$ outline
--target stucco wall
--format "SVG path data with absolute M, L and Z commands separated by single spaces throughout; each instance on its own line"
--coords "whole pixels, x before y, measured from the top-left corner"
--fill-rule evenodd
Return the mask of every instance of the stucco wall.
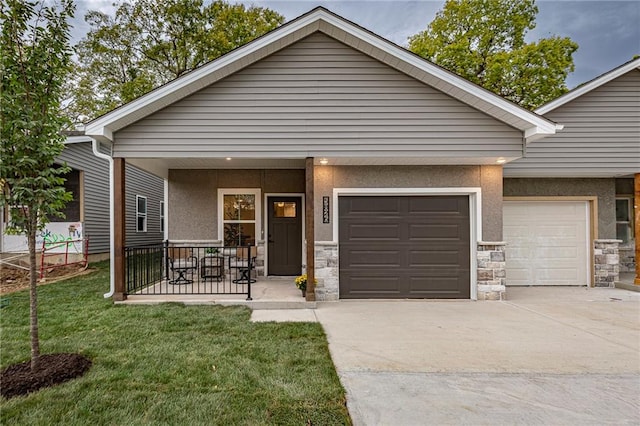
M 481 187 L 482 191 L 483 233 L 482 239 L 489 241 L 500 241 L 502 237 L 502 166 L 333 166 L 317 166 L 314 171 L 315 235 L 317 241 L 331 241 L 333 237 L 332 232 L 334 217 L 331 217 L 331 224 L 322 224 L 322 196 L 329 196 L 332 202 L 333 188 L 435 188 L 458 187 Z
M 169 229 L 169 240 L 218 240 L 217 217 L 217 189 L 222 188 L 260 188 L 262 199 L 265 193 L 304 193 L 304 170 L 181 170 L 169 170 L 169 207 L 168 217 Z
M 598 196 L 598 234 L 595 238 L 606 239 L 612 239 L 616 238 L 615 219 L 615 196 L 616 192 L 615 179 L 596 179 L 544 178 L 540 179 L 530 178 L 505 178 L 504 183 L 504 196 Z

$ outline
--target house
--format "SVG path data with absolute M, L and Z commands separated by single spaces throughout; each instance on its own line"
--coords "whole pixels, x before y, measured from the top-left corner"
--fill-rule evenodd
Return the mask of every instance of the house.
M 507 243 L 507 273 L 509 285 L 581 285 L 612 286 L 617 279 L 617 272 L 630 273 L 635 272 L 639 237 L 640 207 L 640 59 L 635 59 L 582 85 L 538 109 L 537 113 L 564 126 L 561 132 L 526 146 L 525 156 L 504 166 L 504 238 Z
M 87 124 L 85 134 L 111 149 L 114 165 L 114 206 L 115 210 L 113 288 L 115 301 L 127 298 L 126 230 L 121 219 L 132 209 L 123 202 L 126 167 L 136 166 L 167 180 L 167 220 L 169 244 L 216 246 L 250 245 L 256 247 L 258 275 L 291 276 L 304 272 L 319 280 L 315 291 L 307 291 L 307 300 L 334 300 L 340 298 L 497 298 L 504 291 L 503 198 L 503 164 L 521 158 L 527 147 L 559 130 L 562 126 L 499 97 L 320 7 L 269 33 Z
M 94 153 L 92 139 L 84 135 L 82 131 L 68 132 L 64 150 L 55 161 L 59 164 L 66 164 L 72 169 L 65 177 L 65 189 L 73 194 L 73 200 L 66 205 L 64 218 L 54 218 L 37 237 L 37 245 L 41 246 L 46 241 L 54 245 L 61 241 L 89 239 L 88 249 L 89 261 L 95 261 L 107 258 L 110 252 L 110 217 L 109 152 L 98 147 L 101 158 Z M 161 243 L 164 238 L 163 220 L 164 186 L 163 180 L 132 165 L 127 165 L 126 171 L 127 235 L 127 245 Z M 19 253 L 28 251 L 25 235 L 8 235 L 4 232 L 6 225 L 4 218 L 10 213 L 7 209 L 0 213 L 0 224 L 2 232 L 0 240 L 0 253 Z M 71 254 L 83 253 L 84 248 L 82 243 L 76 242 L 68 246 Z M 64 252 L 67 246 L 58 244 L 53 252 Z

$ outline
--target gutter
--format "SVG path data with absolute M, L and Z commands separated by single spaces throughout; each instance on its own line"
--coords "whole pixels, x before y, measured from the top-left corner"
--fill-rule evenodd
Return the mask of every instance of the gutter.
M 99 152 L 99 144 L 98 140 L 91 138 L 93 153 L 96 157 L 107 160 L 109 163 L 109 198 L 110 236 L 110 287 L 109 292 L 104 294 L 104 298 L 112 297 L 115 292 L 115 251 L 114 228 L 114 178 L 113 180 L 114 173 L 113 158 L 109 155 Z

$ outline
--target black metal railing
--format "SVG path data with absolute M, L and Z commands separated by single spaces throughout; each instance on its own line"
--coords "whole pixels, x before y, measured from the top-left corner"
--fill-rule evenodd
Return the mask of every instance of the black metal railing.
M 212 246 L 195 246 L 173 245 L 166 242 L 160 244 L 125 248 L 126 281 L 127 295 L 161 295 L 230 294 L 247 294 L 247 300 L 251 300 L 251 284 L 255 282 L 257 249 L 255 246 L 230 247 Z

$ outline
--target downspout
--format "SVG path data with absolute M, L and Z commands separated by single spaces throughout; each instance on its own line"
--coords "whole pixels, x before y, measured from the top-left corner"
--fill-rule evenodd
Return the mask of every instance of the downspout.
M 96 139 L 92 139 L 92 147 L 94 155 L 99 158 L 107 160 L 109 163 L 109 211 L 110 223 L 109 227 L 110 245 L 110 287 L 109 292 L 104 294 L 104 298 L 112 297 L 115 291 L 115 252 L 114 229 L 114 181 L 113 177 L 114 173 L 113 158 L 109 155 L 99 152 L 99 143 Z

